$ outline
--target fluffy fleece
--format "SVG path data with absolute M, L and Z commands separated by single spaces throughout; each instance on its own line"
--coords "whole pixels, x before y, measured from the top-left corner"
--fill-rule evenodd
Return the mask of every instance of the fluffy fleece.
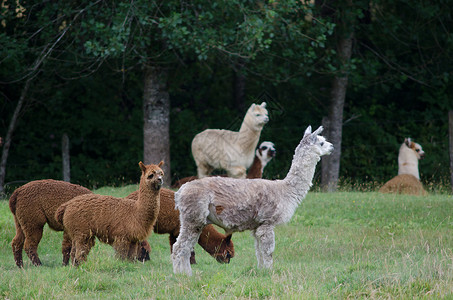
M 410 174 L 402 174 L 396 176 L 384 184 L 379 190 L 380 193 L 404 194 L 410 195 L 421 196 L 425 196 L 428 194 L 424 188 L 421 182 L 414 176 Z
M 12 241 L 12 249 L 16 265 L 23 268 L 22 251 L 25 246 L 25 251 L 33 264 L 37 266 L 41 265 L 37 250 L 38 245 L 42 237 L 44 224 L 48 224 L 51 229 L 58 231 L 62 231 L 63 227 L 54 217 L 56 211 L 60 205 L 79 195 L 88 194 L 92 193 L 88 188 L 62 181 L 48 179 L 46 180 L 39 180 L 30 182 L 16 189 L 11 196 L 9 200 L 9 207 L 14 216 L 16 230 L 16 234 Z M 62 244 L 63 260 L 63 264 L 67 264 L 69 259 L 69 253 L 71 246 L 71 242 L 66 234 L 64 234 Z
M 90 250 L 94 245 L 96 236 L 101 242 L 112 245 L 118 255 L 123 259 L 133 260 L 137 258 L 139 253 L 139 243 L 149 237 L 158 216 L 160 205 L 160 189 L 163 183 L 163 172 L 161 168 L 163 161 L 156 165 L 145 165 L 139 162 L 142 173 L 140 180 L 138 201 L 127 198 L 117 198 L 109 196 L 90 194 L 78 196 L 60 206 L 55 215 L 55 219 L 63 225 L 65 233 L 72 241 L 71 258 L 73 265 L 78 265 L 86 260 Z
M 260 105 L 252 104 L 248 110 L 241 125 L 239 132 L 216 129 L 208 129 L 196 135 L 192 142 L 192 152 L 197 168 L 197 175 L 199 179 L 208 176 L 215 169 L 224 169 L 229 177 L 242 178 L 246 178 L 246 170 L 250 167 L 253 162 L 256 149 L 262 129 L 269 119 L 265 101 Z
M 158 217 L 154 227 L 154 233 L 161 234 L 169 234 L 170 249 L 171 249 L 179 234 L 180 225 L 179 218 L 179 211 L 175 209 L 174 192 L 168 189 L 162 188 L 160 194 L 160 209 Z M 220 263 L 229 263 L 230 258 L 234 257 L 234 246 L 231 240 L 231 235 L 225 235 L 218 232 L 213 225 L 208 225 L 203 230 L 198 240 L 199 245 Z M 126 197 L 137 201 L 138 199 L 139 193 L 136 191 Z M 192 251 L 190 259 L 191 264 L 196 263 L 195 258 L 195 253 Z
M 276 154 L 276 150 L 274 144 L 271 142 L 266 141 L 261 143 L 259 147 L 256 149 L 255 154 L 254 160 L 252 164 L 247 173 L 246 178 L 250 179 L 261 178 L 265 167 L 272 159 Z M 198 176 L 191 176 L 180 179 L 171 187 L 173 188 L 180 188 L 184 184 L 191 181 L 198 179 Z M 226 175 L 222 175 L 220 176 L 226 177 Z
M 272 181 L 261 179 L 238 179 L 219 177 L 209 177 L 187 183 L 175 194 L 176 208 L 180 210 L 180 217 L 181 225 L 180 234 L 173 248 L 172 260 L 174 273 L 192 274 L 190 263 L 190 252 L 197 240 L 203 227 L 207 224 L 212 223 L 224 228 L 227 234 L 239 231 L 251 230 L 255 240 L 255 247 L 258 267 L 270 268 L 273 262 L 272 255 L 275 246 L 274 227 L 279 224 L 288 222 L 312 185 L 312 181 L 316 165 L 322 155 L 330 154 L 333 150 L 332 144 L 326 141 L 324 137 L 318 135 L 322 130 L 322 126 L 312 133 L 310 125 L 306 130 L 304 136 L 295 151 L 291 167 L 285 179 Z

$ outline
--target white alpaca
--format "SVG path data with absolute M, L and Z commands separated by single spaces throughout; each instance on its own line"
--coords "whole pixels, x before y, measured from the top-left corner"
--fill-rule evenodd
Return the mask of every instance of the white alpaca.
M 409 174 L 415 176 L 419 181 L 420 179 L 418 165 L 418 161 L 424 158 L 425 153 L 422 149 L 421 145 L 410 140 L 410 138 L 406 138 L 404 142 L 401 146 L 399 151 L 398 162 L 398 175 L 405 174 Z
M 239 132 L 235 132 L 227 130 L 213 129 L 208 129 L 196 135 L 192 142 L 192 152 L 197 168 L 198 178 L 202 178 L 207 176 L 215 169 L 222 169 L 226 170 L 229 177 L 242 178 L 246 178 L 246 171 L 252 164 L 254 159 L 256 147 L 263 127 L 269 120 L 265 101 L 260 105 L 252 104 L 247 112 L 240 128 Z
M 275 246 L 274 229 L 276 225 L 288 222 L 312 185 L 312 181 L 316 165 L 321 156 L 329 154 L 333 151 L 333 145 L 318 135 L 322 130 L 322 126 L 312 133 L 310 125 L 306 130 L 304 136 L 295 151 L 291 167 L 285 179 L 272 181 L 263 179 L 238 179 L 223 177 L 209 177 L 184 184 L 175 195 L 176 208 L 180 210 L 180 234 L 173 248 L 172 260 L 174 273 L 185 273 L 191 276 L 190 258 L 191 250 L 197 241 L 201 231 L 205 225 L 213 223 L 225 229 L 227 234 L 239 231 L 251 230 L 255 240 L 255 249 L 259 268 L 272 268 L 272 255 Z

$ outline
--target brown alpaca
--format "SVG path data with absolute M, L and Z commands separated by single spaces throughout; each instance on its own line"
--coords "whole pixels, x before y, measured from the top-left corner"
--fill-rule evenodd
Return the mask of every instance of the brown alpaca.
M 37 250 L 38 245 L 42 237 L 44 225 L 47 223 L 51 229 L 58 231 L 63 231 L 62 225 L 55 220 L 54 215 L 59 206 L 76 196 L 86 194 L 92 194 L 90 190 L 84 187 L 66 182 L 47 179 L 49 180 L 39 180 L 30 182 L 16 189 L 11 196 L 9 200 L 10 209 L 14 216 L 16 230 L 16 234 L 12 241 L 12 250 L 17 267 L 23 267 L 22 252 L 25 245 L 25 251 L 33 264 L 37 266 L 41 265 Z M 62 248 L 63 254 L 69 253 L 72 244 L 65 233 L 63 239 Z
M 264 142 L 260 144 L 260 145 L 255 154 L 254 160 L 251 166 L 248 170 L 246 178 L 251 179 L 262 178 L 263 171 L 268 162 L 276 155 L 276 151 L 273 142 Z M 173 188 L 179 188 L 184 184 L 191 181 L 198 179 L 198 176 L 191 176 L 180 179 L 171 187 Z M 219 176 L 225 177 L 228 175 L 224 174 Z
M 427 191 L 423 187 L 422 183 L 413 175 L 409 174 L 402 174 L 396 176 L 384 184 L 379 190 L 380 193 L 386 193 L 403 194 L 419 196 L 424 196 L 428 195 Z
M 141 161 L 139 165 L 142 171 L 139 188 L 139 195 L 137 201 L 127 198 L 117 198 L 109 196 L 90 194 L 78 196 L 60 206 L 55 215 L 56 220 L 64 225 L 64 231 L 72 241 L 71 257 L 72 263 L 76 266 L 85 261 L 90 250 L 94 246 L 96 236 L 102 242 L 111 245 L 122 259 L 135 260 L 138 256 L 139 243 L 149 236 L 157 219 L 160 206 L 160 191 L 163 181 L 162 161 L 157 165 L 144 165 Z
M 168 189 L 162 188 L 160 194 L 160 211 L 153 231 L 158 234 L 169 234 L 170 249 L 172 252 L 172 247 L 176 240 L 179 234 L 180 225 L 179 218 L 179 211 L 175 209 L 174 192 Z M 208 225 L 203 230 L 198 241 L 199 245 L 219 262 L 222 263 L 229 263 L 230 258 L 234 257 L 234 246 L 231 240 L 231 235 L 225 235 L 218 232 L 213 225 Z M 139 195 L 138 191 L 135 191 L 126 197 L 137 201 Z M 195 253 L 192 252 L 190 260 L 191 264 L 196 263 L 195 258 Z

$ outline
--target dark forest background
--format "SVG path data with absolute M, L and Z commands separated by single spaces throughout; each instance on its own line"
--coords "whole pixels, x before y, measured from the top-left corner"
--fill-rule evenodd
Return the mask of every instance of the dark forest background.
M 426 157 L 419 165 L 422 182 L 432 185 L 448 184 L 450 174 L 448 146 L 448 111 L 453 109 L 452 91 L 453 69 L 453 1 L 388 1 L 330 1 L 302 2 L 298 1 L 276 2 L 236 1 L 200 2 L 114 1 L 117 3 L 76 1 L 64 7 L 57 1 L 3 1 L 0 30 L 0 135 L 4 141 L 21 95 L 25 95 L 11 140 L 4 181 L 6 190 L 26 181 L 47 178 L 62 179 L 62 136 L 66 133 L 70 138 L 71 181 L 89 187 L 135 183 L 139 180 L 138 162 L 143 159 L 143 89 L 148 65 L 164 67 L 170 104 L 170 148 L 172 181 L 197 173 L 190 149 L 191 139 L 206 127 L 238 130 L 246 110 L 251 103 L 267 102 L 271 120 L 264 128 L 260 141 L 272 141 L 277 147 L 277 157 L 265 168 L 264 177 L 270 179 L 283 178 L 289 168 L 294 150 L 308 124 L 316 128 L 329 113 L 332 78 L 347 66 L 348 83 L 342 120 L 343 127 L 340 178 L 351 183 L 384 182 L 396 175 L 398 149 L 406 136 L 423 145 Z M 352 56 L 346 64 L 339 64 L 337 57 L 337 44 L 345 23 L 353 34 Z M 332 12 L 321 11 L 328 6 Z

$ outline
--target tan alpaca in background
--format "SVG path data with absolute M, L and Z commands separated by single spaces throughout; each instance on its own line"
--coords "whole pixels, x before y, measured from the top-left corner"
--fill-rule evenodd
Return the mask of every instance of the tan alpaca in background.
M 420 180 L 418 164 L 419 160 L 424 158 L 425 154 L 420 144 L 413 142 L 410 138 L 406 138 L 400 148 L 398 158 L 398 175 L 387 182 L 379 189 L 379 192 L 384 193 L 409 194 L 410 195 L 428 195 Z
M 415 176 L 419 180 L 420 180 L 418 164 L 419 164 L 419 160 L 424 158 L 425 153 L 422 149 L 421 145 L 412 141 L 411 138 L 406 138 L 404 142 L 401 146 L 399 151 L 398 162 L 398 175 L 405 174 L 409 174 Z
M 265 101 L 260 105 L 252 104 L 248 110 L 238 132 L 228 130 L 214 129 L 208 129 L 196 135 L 192 142 L 192 152 L 197 168 L 197 173 L 199 179 L 207 176 L 215 169 L 224 169 L 229 177 L 242 178 L 246 178 L 246 171 L 253 163 L 255 152 L 263 127 L 269 120 Z
M 265 167 L 272 159 L 276 155 L 276 151 L 275 147 L 273 143 L 268 141 L 263 141 L 260 145 L 258 149 L 256 149 L 255 155 L 253 163 L 249 169 L 247 173 L 246 178 L 250 179 L 261 178 Z M 188 176 L 190 177 L 185 177 L 175 182 L 171 187 L 177 189 L 178 189 L 184 184 L 191 181 L 198 179 L 198 176 Z M 223 177 L 227 176 L 226 174 L 222 174 Z

